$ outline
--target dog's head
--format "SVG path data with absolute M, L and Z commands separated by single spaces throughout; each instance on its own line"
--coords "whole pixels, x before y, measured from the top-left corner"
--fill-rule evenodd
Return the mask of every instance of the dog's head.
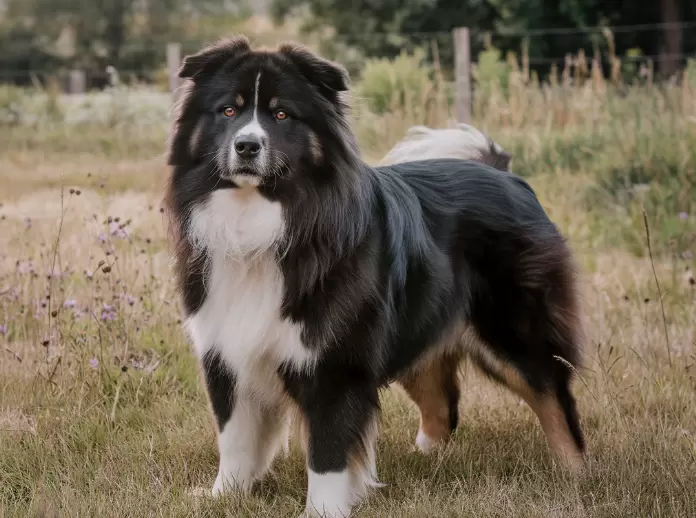
M 221 187 L 275 185 L 278 181 L 305 172 L 322 163 L 331 144 L 343 140 L 336 134 L 344 129 L 344 106 L 340 93 L 348 89 L 348 78 L 344 69 L 295 44 L 283 44 L 275 50 L 253 50 L 245 37 L 240 37 L 220 42 L 184 59 L 178 75 L 189 81 L 178 114 L 169 157 L 170 165 L 185 165 L 208 164 L 214 166 L 214 185 Z

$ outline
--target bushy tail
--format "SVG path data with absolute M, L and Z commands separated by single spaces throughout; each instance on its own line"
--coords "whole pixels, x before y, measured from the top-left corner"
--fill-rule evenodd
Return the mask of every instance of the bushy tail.
M 390 165 L 424 159 L 451 158 L 477 161 L 503 171 L 509 171 L 512 156 L 503 150 L 501 146 L 486 135 L 471 125 L 460 123 L 452 127 L 435 129 L 420 125 L 411 127 L 407 132 L 406 136 L 391 149 L 382 160 L 379 165 Z

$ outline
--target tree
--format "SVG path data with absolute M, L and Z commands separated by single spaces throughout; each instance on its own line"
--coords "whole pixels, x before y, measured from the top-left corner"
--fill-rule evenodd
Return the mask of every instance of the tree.
M 491 31 L 494 45 L 501 50 L 519 52 L 525 39 L 533 67 L 543 73 L 547 71 L 552 61 L 562 63 L 565 55 L 583 49 L 587 55 L 593 55 L 595 48 L 607 51 L 607 42 L 600 31 L 588 29 L 602 25 L 652 25 L 662 20 L 670 23 L 696 16 L 696 3 L 690 2 L 680 4 L 679 0 L 661 0 L 657 2 L 628 2 L 622 0 L 317 0 L 274 0 L 271 7 L 277 21 L 302 8 L 309 14 L 305 29 L 315 31 L 329 27 L 334 30 L 338 41 L 359 49 L 367 56 L 396 56 L 402 49 L 418 45 L 428 49 L 431 40 L 438 41 L 442 64 L 449 69 L 453 62 L 450 31 L 457 26 L 469 26 L 471 37 L 471 51 L 474 56 L 483 49 L 485 32 Z M 633 48 L 640 48 L 645 55 L 655 56 L 661 50 L 661 31 L 659 30 L 624 31 L 613 36 L 616 50 L 620 55 Z M 672 26 L 664 31 L 664 55 L 678 55 L 685 41 L 681 41 L 679 28 Z M 679 60 L 663 59 L 665 70 L 673 70 Z M 689 37 L 688 46 L 696 51 L 696 30 Z M 328 51 L 335 41 L 325 46 Z M 570 30 L 543 31 L 561 28 Z
M 147 79 L 150 72 L 162 66 L 164 61 L 165 43 L 170 39 L 182 40 L 189 30 L 188 39 L 194 40 L 201 35 L 189 33 L 194 20 L 225 15 L 235 17 L 238 8 L 247 2 L 238 0 L 9 0 L 4 18 L 0 20 L 0 44 L 7 39 L 9 46 L 2 45 L 3 52 L 0 56 L 0 67 L 6 70 L 26 71 L 26 80 L 30 71 L 54 73 L 63 69 L 78 67 L 86 70 L 95 82 L 106 82 L 106 66 L 111 65 Z

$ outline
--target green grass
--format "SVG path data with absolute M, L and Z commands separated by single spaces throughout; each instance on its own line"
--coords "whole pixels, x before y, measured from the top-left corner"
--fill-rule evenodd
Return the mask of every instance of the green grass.
M 590 453 L 588 473 L 575 479 L 556 466 L 532 410 L 467 367 L 462 370 L 461 424 L 449 446 L 430 457 L 412 451 L 419 417 L 411 404 L 397 388 L 384 391 L 382 429 L 378 446 L 378 475 L 387 486 L 374 492 L 356 511 L 356 517 L 527 516 L 696 516 L 696 290 L 693 281 L 696 223 L 694 172 L 696 168 L 696 104 L 692 90 L 634 91 L 623 97 L 581 90 L 560 101 L 510 83 L 509 94 L 493 107 L 477 110 L 477 123 L 514 154 L 513 169 L 527 177 L 551 216 L 570 239 L 582 270 L 583 307 L 589 333 L 585 366 L 574 386 Z M 210 489 L 218 468 L 214 426 L 196 360 L 182 333 L 160 207 L 166 171 L 164 160 L 167 120 L 139 125 L 125 115 L 105 122 L 0 126 L 2 186 L 0 213 L 0 354 L 0 516 L 297 516 L 303 509 L 306 485 L 303 459 L 296 445 L 288 458 L 277 458 L 271 472 L 249 497 L 218 501 L 199 493 Z M 358 104 L 354 126 L 367 158 L 378 159 L 413 123 L 445 124 L 449 107 L 435 103 L 423 113 L 403 107 L 378 116 Z M 642 208 L 646 209 L 665 317 L 647 250 Z M 126 224 L 127 237 L 118 237 L 120 224 Z M 527 118 L 511 120 L 517 109 Z

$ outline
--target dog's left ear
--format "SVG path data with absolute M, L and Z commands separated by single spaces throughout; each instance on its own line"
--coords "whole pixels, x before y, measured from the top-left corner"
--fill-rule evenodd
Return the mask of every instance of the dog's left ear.
M 329 94 L 334 97 L 338 92 L 347 91 L 349 87 L 349 79 L 347 71 L 341 66 L 318 56 L 304 47 L 293 43 L 284 43 L 278 49 L 279 53 L 291 61 L 300 71 L 308 81 L 318 87 L 323 94 Z
M 195 54 L 186 56 L 178 72 L 179 78 L 187 78 L 195 80 L 204 76 L 227 61 L 250 50 L 249 40 L 243 36 L 239 37 L 223 40 L 202 50 Z

